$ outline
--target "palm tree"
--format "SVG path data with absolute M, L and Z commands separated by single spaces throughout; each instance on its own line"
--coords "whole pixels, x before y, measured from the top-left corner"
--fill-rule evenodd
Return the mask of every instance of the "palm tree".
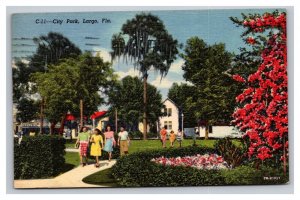
M 148 71 L 152 68 L 160 73 L 161 79 L 167 75 L 170 66 L 175 59 L 178 52 L 178 43 L 167 31 L 162 21 L 158 17 L 151 14 L 142 13 L 136 15 L 134 19 L 129 20 L 123 25 L 120 33 L 113 35 L 111 43 L 112 49 L 111 55 L 113 61 L 117 58 L 123 57 L 126 62 L 133 62 L 135 69 L 139 70 L 142 75 L 144 88 L 143 95 L 144 102 L 143 111 L 143 136 L 146 140 L 147 126 L 147 87 Z

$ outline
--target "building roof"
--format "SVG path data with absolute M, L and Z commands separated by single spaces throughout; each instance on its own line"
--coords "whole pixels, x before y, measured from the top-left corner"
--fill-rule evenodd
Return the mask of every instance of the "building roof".
M 166 98 L 163 102 L 163 103 L 167 101 L 168 99 L 173 105 L 174 103 L 174 105 L 179 111 L 179 108 L 175 102 L 169 98 Z

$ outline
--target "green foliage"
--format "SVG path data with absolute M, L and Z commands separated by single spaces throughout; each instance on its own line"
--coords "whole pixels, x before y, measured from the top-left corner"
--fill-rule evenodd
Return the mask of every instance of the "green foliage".
M 230 185 L 253 185 L 272 184 L 283 184 L 288 182 L 288 174 L 287 176 L 283 175 L 283 172 L 275 168 L 269 168 L 259 169 L 259 170 L 249 166 L 240 166 L 236 168 L 231 170 L 223 170 L 222 169 L 221 174 L 224 178 L 225 182 L 225 184 Z
M 111 105 L 109 110 L 113 120 L 116 108 L 118 112 L 118 119 L 122 122 L 126 122 L 126 127 L 128 131 L 137 131 L 139 122 L 142 122 L 143 118 L 143 86 L 143 82 L 137 77 L 125 76 L 114 89 L 109 92 L 109 101 Z M 148 102 L 146 107 L 147 111 L 148 121 L 150 123 L 155 123 L 159 117 L 163 115 L 162 110 L 163 110 L 162 97 L 158 90 L 152 84 L 147 84 L 147 90 Z
M 106 62 L 105 63 L 101 57 L 94 57 L 90 54 L 86 53 L 77 58 L 72 58 L 61 61 L 58 65 L 53 65 L 49 66 L 49 71 L 46 73 L 36 73 L 32 75 L 32 79 L 36 84 L 39 94 L 44 98 L 46 103 L 45 114 L 50 122 L 55 123 L 59 120 L 70 110 L 75 116 L 79 116 L 79 102 L 82 98 L 84 105 L 84 115 L 87 116 L 91 115 L 98 107 L 101 103 L 104 103 L 104 99 L 99 94 L 100 88 L 102 88 L 101 92 L 105 93 L 113 83 L 115 79 L 112 68 L 110 63 Z
M 32 57 L 30 61 L 30 65 L 35 72 L 43 72 L 47 66 L 47 65 L 52 64 L 58 64 L 58 63 L 60 59 L 69 58 L 74 58 L 81 54 L 81 50 L 73 43 L 66 37 L 59 33 L 54 32 L 50 32 L 46 35 L 42 35 L 33 39 L 36 45 L 37 43 L 38 47 L 36 51 L 36 52 Z
M 135 153 L 124 156 L 119 159 L 112 169 L 112 175 L 120 185 L 130 187 L 142 187 L 189 186 L 221 185 L 236 185 L 269 184 L 283 184 L 288 182 L 288 176 L 283 175 L 282 169 L 278 169 L 269 167 L 258 170 L 249 165 L 245 166 L 245 165 L 237 167 L 233 169 L 223 170 L 201 170 L 189 167 L 173 166 L 163 166 L 150 161 L 151 159 L 163 156 L 166 157 L 172 157 L 211 153 L 216 153 L 215 148 L 197 147 L 184 147 L 186 148 L 155 150 Z
M 16 117 L 17 121 L 22 122 L 27 122 L 37 118 L 38 117 L 39 107 L 39 103 L 41 102 L 37 101 L 27 98 L 21 98 L 18 103 L 17 105 L 17 109 L 18 111 Z
M 209 185 L 223 185 L 223 178 L 218 171 L 212 170 L 200 170 L 192 168 L 184 167 L 161 166 L 150 161 L 152 158 L 156 158 L 162 156 L 169 157 L 173 157 L 191 155 L 210 153 L 215 153 L 214 149 L 210 148 L 190 147 L 184 147 L 186 148 L 174 149 L 149 151 L 145 152 L 139 152 L 122 157 L 117 161 L 116 165 L 114 165 L 112 169 L 112 173 L 114 177 L 118 182 L 120 184 L 124 186 L 129 186 L 133 187 L 138 186 L 152 186 L 156 187 L 163 186 L 186 186 Z
M 225 137 L 225 138 L 220 139 L 215 143 L 215 147 L 219 153 L 229 165 L 233 168 L 234 168 L 241 165 L 247 158 L 246 155 L 247 149 L 240 146 L 235 145 L 229 137 Z
M 178 41 L 174 39 L 167 31 L 162 21 L 158 17 L 151 14 L 142 13 L 137 15 L 132 19 L 127 21 L 123 25 L 120 33 L 113 35 L 111 45 L 112 43 L 112 50 L 111 54 L 113 59 L 123 56 L 131 60 L 135 61 L 135 67 L 145 76 L 151 67 L 160 72 L 161 76 L 166 76 L 170 67 L 171 63 L 175 60 L 178 53 Z
M 179 85 L 178 83 L 174 83 L 171 87 L 168 92 L 168 98 L 169 98 L 183 111 L 184 117 L 184 127 L 193 127 L 197 126 L 197 122 L 198 120 L 195 115 L 193 104 L 193 103 L 197 101 L 197 90 L 195 86 L 186 84 L 187 83 L 182 83 Z
M 55 136 L 41 136 L 29 137 L 24 137 L 19 145 L 17 139 L 14 140 L 14 179 L 29 179 L 46 178 L 51 177 L 57 175 L 64 170 L 65 158 L 64 159 L 65 150 L 65 139 L 61 137 Z
M 195 97 L 188 103 L 191 105 L 190 110 L 194 110 L 194 114 L 197 119 L 206 120 L 209 124 L 213 124 L 217 122 L 231 122 L 231 115 L 234 109 L 236 95 L 234 90 L 231 89 L 235 84 L 231 77 L 226 74 L 226 71 L 230 68 L 232 60 L 232 54 L 225 50 L 225 45 L 221 43 L 219 44 L 209 45 L 197 37 L 193 37 L 188 40 L 184 52 L 181 56 L 185 61 L 184 65 L 182 67 L 185 79 L 193 84 L 196 88 Z M 192 100 L 196 98 L 196 101 Z
M 31 99 L 30 95 L 35 93 L 36 88 L 30 83 L 32 83 L 30 78 L 31 74 L 38 72 L 46 72 L 48 65 L 54 64 L 58 63 L 60 59 L 73 57 L 73 58 L 81 54 L 80 49 L 67 38 L 61 34 L 53 32 L 50 32 L 46 35 L 42 35 L 33 39 L 37 45 L 37 49 L 34 55 L 29 59 L 29 63 L 25 63 L 24 61 L 20 60 L 16 60 L 16 68 L 13 68 L 13 99 L 14 103 L 20 104 L 24 104 L 24 98 L 35 102 L 24 108 L 20 105 L 19 113 L 22 117 L 27 115 L 27 113 L 32 112 L 31 107 L 34 111 L 36 106 L 32 105 L 38 103 Z M 22 121 L 30 121 L 32 116 L 31 114 L 28 119 L 22 119 Z

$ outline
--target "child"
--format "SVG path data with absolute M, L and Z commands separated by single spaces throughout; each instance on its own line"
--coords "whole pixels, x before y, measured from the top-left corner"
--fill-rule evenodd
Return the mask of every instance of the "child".
M 176 136 L 173 130 L 171 130 L 169 139 L 170 141 L 171 147 L 173 147 L 175 139 L 176 139 Z

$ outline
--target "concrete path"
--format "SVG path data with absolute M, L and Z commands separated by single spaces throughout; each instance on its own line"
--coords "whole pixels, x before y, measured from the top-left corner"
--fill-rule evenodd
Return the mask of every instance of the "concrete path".
M 105 186 L 87 184 L 82 181 L 82 179 L 89 175 L 99 171 L 102 170 L 112 167 L 116 162 L 116 160 L 111 160 L 109 163 L 106 159 L 105 161 L 100 161 L 100 168 L 95 168 L 93 163 L 84 167 L 80 166 L 63 174 L 56 177 L 52 179 L 45 179 L 23 180 L 15 180 L 14 183 L 14 187 L 17 188 L 82 188 L 103 187 L 107 187 Z
M 66 148 L 65 151 L 68 152 L 79 152 L 79 149 L 73 148 Z

